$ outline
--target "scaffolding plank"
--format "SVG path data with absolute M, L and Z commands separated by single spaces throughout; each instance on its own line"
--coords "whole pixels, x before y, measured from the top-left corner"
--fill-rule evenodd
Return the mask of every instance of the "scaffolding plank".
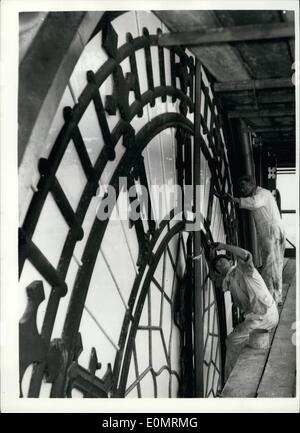
M 256 349 L 246 346 L 242 351 L 235 366 L 230 375 L 222 391 L 221 397 L 228 398 L 228 397 L 235 398 L 248 398 L 255 397 L 258 385 L 263 372 L 269 349 Z
M 246 398 L 255 397 L 291 397 L 294 391 L 296 362 L 295 347 L 292 342 L 292 336 L 295 331 L 292 327 L 292 324 L 295 320 L 295 260 L 285 260 L 283 275 L 283 299 L 284 303 L 283 307 L 279 308 L 280 319 L 277 328 L 271 332 L 270 340 L 272 341 L 270 349 L 254 349 L 248 346 L 243 349 L 222 391 L 221 397 L 228 398 L 228 397 L 235 398 L 242 397 Z
M 295 328 L 293 325 L 296 319 L 296 313 L 295 309 L 296 301 L 296 288 L 295 267 L 294 269 L 294 278 L 290 285 L 280 318 L 280 320 L 273 342 L 270 353 L 262 379 L 258 389 L 257 397 L 269 398 L 274 397 L 278 398 L 291 397 L 295 397 L 296 367 L 296 347 L 294 339 Z

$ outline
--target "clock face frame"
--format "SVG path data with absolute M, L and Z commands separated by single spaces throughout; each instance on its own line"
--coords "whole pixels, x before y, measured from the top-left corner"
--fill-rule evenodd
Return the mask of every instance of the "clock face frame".
M 194 134 L 193 116 L 194 104 L 195 65 L 193 57 L 181 48 L 162 49 L 158 44 L 160 29 L 153 35 L 145 27 L 141 35 L 134 37 L 127 32 L 125 43 L 120 48 L 113 21 L 104 21 L 100 31 L 102 43 L 107 59 L 96 72 L 87 69 L 87 83 L 76 104 L 63 109 L 64 123 L 47 157 L 39 160 L 40 179 L 19 232 L 19 269 L 21 280 L 24 265 L 28 260 L 50 286 L 45 313 L 40 331 L 36 326 L 37 313 L 44 296 L 43 284 L 36 280 L 26 287 L 28 299 L 27 309 L 20 322 L 20 375 L 21 381 L 28 366 L 33 364 L 27 396 L 38 397 L 45 381 L 51 385 L 50 397 L 73 397 L 78 390 L 84 397 L 188 397 L 194 395 L 194 354 L 197 343 L 194 338 L 195 315 L 200 314 L 203 325 L 203 362 L 202 371 L 205 397 L 215 396 L 223 380 L 224 346 L 226 334 L 226 314 L 224 300 L 209 278 L 207 241 L 234 241 L 236 219 L 233 207 L 221 197 L 232 189 L 224 141 L 221 132 L 220 120 L 207 87 L 202 79 L 204 110 L 201 116 L 201 166 L 203 181 L 200 189 L 204 219 L 202 230 L 201 285 L 203 311 L 196 311 L 194 303 L 195 285 L 191 276 L 194 268 L 192 238 L 193 234 L 186 231 L 185 220 L 182 209 L 166 205 L 168 218 L 153 218 L 154 199 L 150 192 L 151 174 L 149 167 L 149 153 L 159 135 L 167 131 L 172 138 L 176 180 L 181 189 L 184 202 L 186 185 L 192 185 Z M 109 231 L 113 210 L 108 210 L 109 217 L 103 221 L 96 216 L 89 230 L 81 258 L 74 258 L 79 262 L 72 287 L 68 287 L 66 279 L 77 243 L 85 236 L 83 226 L 89 206 L 99 191 L 99 182 L 108 164 L 114 164 L 108 184 L 120 195 L 120 179 L 125 179 L 134 192 L 132 197 L 127 197 L 129 214 L 136 200 L 148 204 L 145 217 L 130 221 L 131 236 L 136 236 L 137 257 L 133 258 L 135 277 L 126 300 L 122 295 L 116 276 L 105 261 L 124 307 L 118 339 L 113 341 L 106 328 L 90 310 L 86 304 L 99 254 L 103 254 L 103 240 Z M 68 231 L 57 265 L 53 265 L 33 239 L 49 194 L 68 226 Z M 64 157 L 72 142 L 86 179 L 76 210 L 71 205 L 57 175 Z M 81 332 L 82 314 L 89 314 L 115 351 L 110 363 L 102 364 L 100 353 L 92 346 L 88 366 L 81 366 L 80 357 L 86 343 Z M 103 142 L 102 149 L 95 161 L 91 160 L 80 130 L 80 121 L 91 106 L 95 111 Z M 53 338 L 52 334 L 61 300 L 71 291 L 60 338 Z M 144 117 L 145 111 L 170 100 L 176 111 L 156 113 L 150 121 Z M 137 60 L 138 53 L 142 53 L 147 81 L 147 91 L 141 92 L 139 70 L 143 67 Z M 112 92 L 103 96 L 99 90 L 108 78 L 112 80 Z M 100 210 L 107 211 L 107 195 L 98 196 Z M 130 72 L 124 73 L 123 66 L 125 61 L 129 62 Z M 159 78 L 159 86 L 155 85 L 154 74 L 155 67 Z M 117 118 L 114 128 L 110 128 L 109 118 Z M 141 186 L 148 192 L 147 199 L 139 192 Z M 170 69 L 170 83 L 166 82 L 166 68 Z M 138 131 L 135 126 L 138 118 L 141 123 Z

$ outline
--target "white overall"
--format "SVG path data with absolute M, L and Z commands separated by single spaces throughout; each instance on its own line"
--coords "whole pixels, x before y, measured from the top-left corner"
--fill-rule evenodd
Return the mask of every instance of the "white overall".
M 270 292 L 277 303 L 282 302 L 282 280 L 283 262 L 285 246 L 285 234 L 280 215 L 275 199 L 270 191 L 257 186 L 254 196 L 244 198 L 240 198 L 240 208 L 249 209 L 254 218 L 257 232 L 258 246 L 261 252 L 262 264 L 261 274 Z
M 238 325 L 227 338 L 226 343 L 227 350 L 226 354 L 225 375 L 225 380 L 227 380 L 233 368 L 242 349 L 248 342 L 250 332 L 255 329 L 261 329 L 270 330 L 277 325 L 279 316 L 276 304 L 267 287 L 262 277 L 254 266 L 250 252 L 246 261 L 238 260 L 236 265 L 229 270 L 223 281 L 223 290 L 230 290 L 234 304 L 243 310 L 245 314 L 245 321 Z

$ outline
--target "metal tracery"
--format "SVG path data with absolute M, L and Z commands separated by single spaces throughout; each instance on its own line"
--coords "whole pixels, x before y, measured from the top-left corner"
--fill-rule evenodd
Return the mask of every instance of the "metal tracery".
M 206 208 L 206 238 L 219 239 L 217 231 L 222 223 L 216 220 L 216 207 L 220 208 L 224 230 L 228 240 L 234 240 L 235 209 L 222 197 L 226 191 L 231 192 L 231 183 L 219 118 L 207 87 L 201 82 L 204 99 L 204 113 L 201 117 L 202 138 L 200 144 L 193 141 L 194 126 L 187 115 L 194 112 L 194 91 L 195 69 L 194 60 L 182 49 L 170 48 L 171 85 L 166 84 L 164 48 L 158 47 L 158 59 L 153 59 L 152 47 L 157 47 L 160 30 L 152 36 L 145 28 L 142 36 L 137 37 L 127 34 L 127 42 L 118 48 L 118 36 L 113 27 L 113 22 L 107 22 L 102 29 L 102 47 L 109 58 L 97 72 L 87 71 L 87 84 L 74 107 L 64 107 L 64 124 L 47 158 L 41 158 L 39 165 L 40 178 L 19 234 L 19 271 L 21 276 L 25 261 L 31 263 L 51 287 L 41 331 L 37 330 L 35 324 L 39 305 L 44 296 L 43 283 L 35 280 L 27 287 L 28 307 L 20 322 L 20 383 L 27 366 L 34 363 L 28 394 L 29 398 L 39 396 L 43 380 L 52 384 L 50 397 L 72 397 L 72 389 L 77 389 L 86 397 L 123 397 L 136 390 L 136 397 L 143 397 L 143 378 L 151 374 L 154 397 L 160 396 L 157 386 L 160 375 L 169 373 L 167 397 L 194 396 L 193 373 L 195 367 L 193 357 L 193 314 L 197 314 L 193 305 L 192 253 L 191 236 L 184 233 L 184 220 L 175 224 L 165 221 L 159 222 L 149 218 L 146 230 L 142 220 L 134 221 L 130 230 L 135 230 L 138 244 L 138 256 L 134 265 L 136 274 L 128 299 L 123 299 L 116 281 L 115 285 L 124 306 L 123 319 L 118 341 L 111 340 L 115 352 L 114 364 L 101 365 L 101 354 L 92 347 L 88 369 L 80 366 L 80 357 L 85 344 L 79 331 L 84 309 L 97 324 L 94 314 L 87 309 L 86 302 L 98 254 L 102 254 L 113 279 L 113 274 L 101 248 L 109 222 L 95 218 L 86 241 L 72 288 L 67 286 L 66 279 L 76 245 L 84 236 L 83 224 L 90 204 L 98 189 L 101 176 L 108 163 L 116 159 L 116 149 L 122 146 L 126 149 L 118 162 L 109 182 L 119 194 L 119 177 L 127 177 L 129 187 L 138 181 L 148 189 L 149 184 L 142 153 L 155 136 L 167 129 L 176 131 L 176 164 L 178 184 L 182 186 L 192 184 L 192 146 L 200 145 L 203 158 L 202 170 L 204 179 L 210 173 L 211 183 L 203 192 Z M 202 320 L 207 331 L 204 341 L 204 361 L 203 374 L 205 386 L 205 396 L 215 396 L 222 377 L 223 346 L 226 323 L 223 300 L 214 289 L 208 276 L 207 257 L 203 259 L 203 305 Z M 56 268 L 32 239 L 45 203 L 50 194 L 69 229 Z M 71 142 L 73 143 L 86 179 L 86 183 L 77 207 L 73 208 L 58 179 L 57 172 Z M 104 145 L 95 163 L 91 162 L 79 125 L 82 117 L 90 105 L 94 107 L 103 138 Z M 147 106 L 154 107 L 158 100 L 164 102 L 170 97 L 179 104 L 179 112 L 161 113 L 135 131 L 131 120 L 142 115 Z M 72 289 L 61 338 L 50 340 L 61 299 Z M 163 312 L 169 308 L 170 333 L 178 338 L 180 351 L 176 368 L 173 368 L 170 350 L 172 338 L 166 339 L 163 329 Z M 149 364 L 142 372 L 139 367 L 137 336 L 142 333 L 148 333 Z M 141 94 L 136 56 L 138 50 L 144 51 L 148 90 Z M 154 368 L 151 341 L 154 334 L 159 335 L 165 360 L 159 368 Z M 155 289 L 161 298 L 159 323 L 153 324 L 151 318 L 151 293 Z M 113 77 L 113 91 L 103 101 L 99 89 L 108 77 Z M 166 261 L 173 275 L 172 291 L 167 294 L 165 289 Z M 180 276 L 178 257 L 171 254 L 169 243 L 177 240 L 177 252 L 181 255 Z M 154 86 L 153 62 L 158 62 L 160 85 Z M 107 118 L 118 113 L 120 117 L 111 131 Z M 131 72 L 124 74 L 121 63 L 129 58 Z M 140 320 L 144 308 L 148 308 L 148 324 L 141 324 Z M 163 269 L 160 282 L 155 274 L 161 261 Z M 135 380 L 129 381 L 130 368 L 134 371 Z M 107 333 L 102 324 L 98 323 L 102 333 Z M 134 102 L 130 103 L 130 92 L 134 93 Z M 176 211 L 171 209 L 171 216 L 176 215 Z M 208 372 L 213 367 L 213 378 Z M 106 206 L 104 199 L 99 206 Z M 97 373 L 101 369 L 101 379 Z

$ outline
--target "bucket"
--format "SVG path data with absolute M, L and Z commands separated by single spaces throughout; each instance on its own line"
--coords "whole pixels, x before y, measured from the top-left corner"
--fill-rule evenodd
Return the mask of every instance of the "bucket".
M 270 335 L 268 330 L 262 329 L 256 329 L 252 331 L 251 330 L 249 337 L 249 346 L 253 348 L 260 349 L 268 349 L 270 346 Z

